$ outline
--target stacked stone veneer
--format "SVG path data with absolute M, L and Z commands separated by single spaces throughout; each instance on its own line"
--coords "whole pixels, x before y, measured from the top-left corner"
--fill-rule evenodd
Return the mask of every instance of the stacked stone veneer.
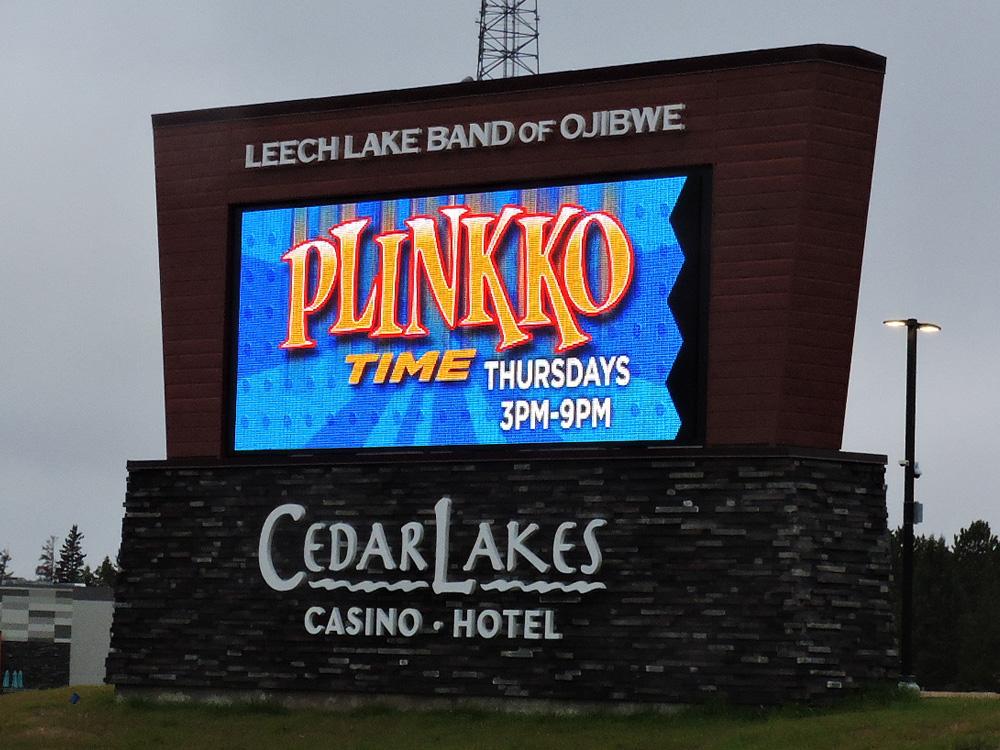
M 45 689 L 66 686 L 70 681 L 70 644 L 41 640 L 3 641 L 2 667 L 0 673 L 20 671 L 23 676 L 25 689 Z
M 314 691 L 331 694 L 504 698 L 675 704 L 697 702 L 713 695 L 753 705 L 816 700 L 892 676 L 895 663 L 882 457 L 717 454 L 664 457 L 229 465 L 132 464 L 130 472 L 108 680 L 123 689 Z M 490 593 L 438 597 L 428 591 L 357 593 L 321 591 L 304 585 L 283 594 L 266 587 L 257 564 L 259 534 L 264 518 L 279 504 L 294 502 L 308 507 L 311 520 L 345 520 L 357 526 L 363 545 L 370 522 L 383 521 L 394 547 L 403 522 L 422 520 L 433 535 L 433 505 L 443 494 L 453 498 L 451 577 L 465 578 L 460 569 L 482 520 L 493 521 L 502 550 L 507 520 L 534 521 L 542 528 L 532 540 L 542 542 L 562 521 L 606 518 L 610 524 L 598 532 L 605 560 L 597 578 L 608 588 L 586 594 Z M 307 635 L 302 616 L 310 606 L 417 607 L 424 615 L 425 631 L 411 638 Z M 539 608 L 553 609 L 562 640 L 452 639 L 451 611 L 456 608 Z M 286 523 L 276 538 L 276 567 L 289 573 L 302 568 L 303 526 Z M 429 627 L 435 619 L 448 623 L 440 633 Z

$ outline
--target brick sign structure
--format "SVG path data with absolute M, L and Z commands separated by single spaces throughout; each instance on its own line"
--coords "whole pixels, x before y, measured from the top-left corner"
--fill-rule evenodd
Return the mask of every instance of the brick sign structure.
M 162 115 L 154 117 L 167 421 L 167 460 L 131 463 L 109 678 L 123 693 L 245 694 L 260 690 L 291 700 L 501 701 L 502 706 L 556 702 L 632 705 L 690 703 L 715 695 L 746 704 L 820 700 L 892 676 L 894 660 L 882 457 L 842 453 L 840 449 L 884 59 L 854 48 L 811 46 L 327 99 Z

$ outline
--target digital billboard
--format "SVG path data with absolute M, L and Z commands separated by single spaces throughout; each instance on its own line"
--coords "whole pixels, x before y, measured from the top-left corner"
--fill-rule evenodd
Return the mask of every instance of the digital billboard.
M 235 327 L 230 410 L 234 452 L 570 443 L 695 442 L 698 434 L 699 267 L 706 174 L 692 173 L 427 196 L 242 209 L 236 214 L 238 271 L 232 316 Z

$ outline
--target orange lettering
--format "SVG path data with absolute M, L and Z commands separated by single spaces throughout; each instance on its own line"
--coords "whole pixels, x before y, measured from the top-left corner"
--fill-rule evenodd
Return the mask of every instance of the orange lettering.
M 609 310 L 618 304 L 631 284 L 634 262 L 634 251 L 627 235 L 617 220 L 605 213 L 597 212 L 584 217 L 573 229 L 567 241 L 564 259 L 564 275 L 567 293 L 576 308 L 582 313 L 589 316 L 598 315 Z M 608 259 L 608 291 L 604 302 L 598 304 L 592 296 L 587 279 L 585 263 L 585 250 L 587 230 L 592 223 L 596 224 L 603 237 Z
M 357 256 L 360 236 L 370 222 L 369 218 L 345 222 L 330 229 L 329 233 L 339 240 L 341 272 L 339 316 L 329 330 L 330 333 L 339 334 L 371 330 L 374 318 L 380 283 L 376 279 L 364 310 L 359 317 L 356 306 L 358 267 Z
M 313 348 L 317 343 L 308 336 L 308 317 L 323 307 L 331 295 L 337 272 L 338 262 L 335 247 L 327 240 L 316 240 L 295 245 L 281 257 L 290 267 L 289 312 L 288 316 L 287 337 L 279 346 L 283 349 Z M 319 267 L 316 288 L 311 301 L 306 302 L 309 273 L 309 260 L 311 255 L 318 256 Z
M 403 329 L 396 318 L 397 308 L 397 293 L 399 278 L 399 264 L 400 246 L 410 235 L 405 232 L 390 232 L 376 236 L 375 241 L 381 249 L 381 270 L 379 283 L 382 291 L 380 305 L 379 325 L 372 333 L 372 337 L 392 337 L 402 335 Z
M 397 357 L 389 382 L 394 383 L 400 383 L 404 375 L 410 376 L 419 375 L 420 382 L 429 382 L 433 376 L 440 352 L 431 350 L 424 353 L 419 359 L 415 359 L 412 353 L 408 351 L 401 352 Z
M 459 325 L 468 326 L 486 325 L 495 321 L 499 327 L 501 338 L 496 351 L 503 351 L 531 339 L 517 325 L 504 284 L 500 277 L 494 256 L 512 220 L 524 212 L 522 207 L 504 206 L 499 216 L 477 215 L 463 217 L 460 222 L 466 230 L 468 238 L 468 251 L 467 292 L 468 300 L 467 313 Z M 486 312 L 485 299 L 488 292 L 496 317 Z M 495 221 L 496 225 L 487 240 L 487 229 Z
M 522 250 L 524 256 L 523 273 L 519 295 L 522 304 L 523 316 L 519 323 L 523 326 L 551 325 L 553 321 L 544 310 L 542 293 L 546 293 L 559 335 L 556 351 L 563 352 L 591 340 L 591 336 L 582 331 L 567 303 L 561 283 L 552 264 L 552 258 L 557 242 L 571 219 L 583 212 L 582 208 L 574 206 L 562 206 L 547 237 L 543 240 L 545 226 L 552 222 L 552 216 L 545 214 L 534 214 L 521 217 L 517 221 L 524 231 Z
M 430 289 L 432 296 L 447 326 L 452 329 L 456 326 L 460 261 L 460 219 L 469 210 L 464 207 L 446 207 L 439 210 L 447 218 L 449 230 L 448 239 L 449 256 L 447 273 L 445 272 L 440 244 L 437 235 L 437 222 L 430 217 L 413 217 L 405 222 L 411 231 L 413 251 L 410 280 L 410 319 L 406 331 L 406 336 L 420 336 L 429 334 L 421 321 L 422 311 L 419 277 L 421 268 Z
M 429 293 L 447 328 L 493 325 L 499 332 L 497 352 L 531 341 L 530 328 L 554 327 L 557 352 L 562 353 L 587 343 L 592 337 L 580 327 L 578 315 L 600 316 L 619 304 L 629 289 L 635 269 L 635 253 L 625 229 L 613 215 L 601 211 L 589 213 L 577 205 L 562 205 L 556 214 L 526 212 L 523 206 L 507 205 L 497 214 L 471 214 L 467 206 L 448 206 L 438 209 L 447 224 L 446 248 L 442 250 L 438 218 L 418 215 L 405 220 L 407 231 L 388 231 L 373 237 L 379 254 L 379 267 L 362 310 L 358 311 L 361 241 L 371 219 L 361 218 L 342 222 L 328 230 L 336 242 L 318 239 L 296 245 L 281 257 L 289 266 L 288 332 L 281 349 L 315 348 L 316 343 L 309 335 L 309 318 L 329 303 L 339 278 L 338 314 L 328 333 L 339 335 L 363 332 L 374 338 L 421 337 L 430 335 L 424 321 L 424 295 Z M 394 362 L 388 353 L 378 358 L 373 378 L 376 383 L 396 382 L 406 374 L 423 376 L 437 365 L 425 355 L 419 360 Z M 501 247 L 509 246 L 511 227 L 519 229 L 517 315 L 500 268 Z M 598 290 L 591 289 L 588 271 L 588 244 L 606 257 Z M 446 354 L 441 366 L 442 380 L 468 378 L 467 363 Z M 350 382 L 357 384 L 376 359 L 347 359 L 353 367 Z M 464 281 L 465 314 L 459 321 L 457 313 Z M 407 266 L 403 253 L 407 241 L 413 250 Z M 402 273 L 408 273 L 406 295 L 400 288 Z M 408 308 L 406 322 L 400 320 L 400 307 Z M 315 289 L 310 289 L 310 277 L 315 277 Z

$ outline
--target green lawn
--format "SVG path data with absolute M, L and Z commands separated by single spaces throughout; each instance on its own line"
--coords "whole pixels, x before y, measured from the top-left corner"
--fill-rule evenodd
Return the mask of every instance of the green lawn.
M 342 713 L 277 708 L 176 706 L 116 702 L 110 688 L 77 688 L 83 699 L 76 705 L 69 704 L 71 688 L 0 695 L 0 746 L 6 750 L 22 748 L 207 748 L 214 750 L 242 748 L 365 748 L 380 749 L 433 748 L 437 750 L 476 748 L 527 750 L 534 748 L 589 749 L 742 749 L 781 750 L 936 748 L 951 750 L 995 750 L 1000 748 L 1000 701 L 959 698 L 874 701 L 822 711 L 784 710 L 758 715 L 737 710 L 697 709 L 673 715 L 642 715 L 627 717 L 596 715 L 565 717 L 501 715 L 475 712 L 401 712 L 377 709 Z

